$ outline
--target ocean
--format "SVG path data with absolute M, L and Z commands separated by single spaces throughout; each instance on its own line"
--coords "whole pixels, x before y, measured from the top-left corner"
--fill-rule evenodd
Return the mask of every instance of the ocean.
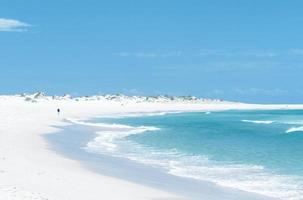
M 303 110 L 260 110 L 258 111 L 232 111 L 210 112 L 166 113 L 133 114 L 110 117 L 101 117 L 85 123 L 90 126 L 116 127 L 117 129 L 98 131 L 96 136 L 87 143 L 83 148 L 87 152 L 95 154 L 104 154 L 126 158 L 147 165 L 158 167 L 173 175 L 200 180 L 210 181 L 220 185 L 287 200 L 298 200 L 303 199 Z

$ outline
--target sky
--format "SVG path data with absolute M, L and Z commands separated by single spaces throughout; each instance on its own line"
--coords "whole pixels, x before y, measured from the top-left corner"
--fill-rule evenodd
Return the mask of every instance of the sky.
M 37 91 L 43 91 L 51 95 L 68 93 L 76 96 L 83 95 L 114 93 L 121 93 L 133 95 L 191 95 L 202 97 L 256 103 L 303 103 L 303 1 L 289 0 L 185 0 L 119 0 L 77 0 L 53 0 L 49 1 L 29 0 L 0 0 L 0 94 L 30 93 Z

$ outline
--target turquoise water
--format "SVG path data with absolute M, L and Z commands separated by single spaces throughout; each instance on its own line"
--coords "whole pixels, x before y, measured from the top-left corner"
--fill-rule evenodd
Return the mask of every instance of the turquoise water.
M 273 110 L 271 111 L 223 111 L 225 112 L 159 114 L 144 116 L 139 116 L 112 118 L 101 118 L 94 121 L 103 123 L 128 125 L 134 129 L 123 131 L 110 131 L 100 132 L 96 138 L 88 144 L 87 150 L 96 153 L 110 153 L 115 156 L 125 157 L 138 162 L 163 168 L 170 174 L 211 181 L 221 185 L 258 193 L 283 199 L 296 200 L 303 199 L 303 110 Z

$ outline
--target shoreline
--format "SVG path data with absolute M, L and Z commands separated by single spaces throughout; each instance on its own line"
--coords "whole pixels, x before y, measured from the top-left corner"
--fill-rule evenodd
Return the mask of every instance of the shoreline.
M 78 161 L 87 169 L 103 175 L 114 177 L 142 185 L 174 194 L 185 199 L 196 200 L 204 199 L 211 200 L 219 200 L 223 199 L 230 200 L 240 200 L 244 199 L 251 200 L 273 200 L 276 198 L 269 197 L 254 193 L 243 191 L 235 188 L 223 187 L 209 181 L 203 181 L 190 178 L 181 177 L 169 174 L 163 169 L 132 161 L 126 158 L 110 156 L 112 155 L 90 153 L 81 148 L 88 142 L 88 141 L 96 136 L 96 129 L 82 125 L 76 125 L 63 126 L 61 131 L 44 136 L 51 145 L 50 149 L 67 157 Z M 74 138 L 71 142 L 70 138 Z M 103 130 L 98 129 L 98 132 Z
M 92 116 L 97 116 L 100 111 L 96 113 L 96 108 L 105 109 L 107 105 L 95 105 L 87 106 L 86 104 L 70 105 L 59 105 L 64 108 L 65 113 L 58 117 L 55 111 L 58 106 L 58 103 L 48 104 L 41 103 L 36 104 L 19 101 L 18 103 L 9 101 L 1 105 L 1 110 L 7 112 L 2 112 L 2 119 L 8 117 L 6 121 L 2 121 L 1 127 L 0 144 L 0 197 L 6 199 L 14 199 L 61 200 L 73 199 L 78 200 L 87 199 L 92 200 L 101 198 L 112 199 L 174 199 L 179 198 L 172 194 L 135 184 L 122 180 L 106 176 L 100 175 L 83 168 L 77 161 L 64 157 L 48 149 L 48 144 L 41 138 L 45 134 L 50 134 L 59 130 L 54 126 L 67 125 L 67 123 L 62 121 L 66 116 L 69 111 L 68 117 L 74 117 L 83 119 Z M 79 108 L 81 112 L 74 112 Z M 91 106 L 90 110 L 86 109 Z M 15 124 L 18 124 L 17 129 Z
M 286 107 L 285 105 L 260 105 L 220 103 L 197 103 L 171 102 L 167 103 L 163 102 L 140 102 L 142 103 L 130 102 L 121 106 L 121 102 L 113 101 L 94 100 L 90 101 L 54 100 L 47 101 L 38 99 L 34 102 L 25 101 L 26 97 L 14 96 L 0 96 L 0 198 L 18 200 L 24 199 L 49 200 L 65 200 L 69 199 L 78 200 L 86 199 L 91 200 L 103 198 L 109 199 L 128 199 L 132 200 L 137 199 L 181 199 L 177 195 L 115 178 L 106 176 L 92 172 L 86 169 L 78 162 L 50 150 L 49 145 L 42 137 L 46 134 L 51 134 L 59 130 L 57 127 L 69 125 L 63 119 L 70 118 L 82 120 L 104 115 L 147 112 L 192 111 L 208 111 L 238 109 L 282 109 Z M 303 105 L 295 105 L 287 108 L 296 109 L 302 109 Z M 59 116 L 56 112 L 57 108 L 60 108 L 62 112 Z

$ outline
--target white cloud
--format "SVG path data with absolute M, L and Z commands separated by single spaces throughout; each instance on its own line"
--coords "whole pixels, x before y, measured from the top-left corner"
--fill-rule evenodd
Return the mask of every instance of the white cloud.
M 147 52 L 122 52 L 117 54 L 118 56 L 125 57 L 129 57 L 146 58 L 163 58 L 177 56 L 181 56 L 181 51 L 176 51 L 174 52 L 159 53 Z
M 265 52 L 261 53 L 256 53 L 255 55 L 256 57 L 271 58 L 278 56 L 278 54 L 274 52 Z
M 269 89 L 253 88 L 247 88 L 245 89 L 235 89 L 235 93 L 239 95 L 261 95 L 272 96 L 281 95 L 285 95 L 289 92 L 286 90 L 277 88 Z
M 276 88 L 269 89 L 255 88 L 236 88 L 234 89 L 225 89 L 227 90 L 215 89 L 207 92 L 205 93 L 209 96 L 227 95 L 248 96 L 256 96 L 260 95 L 267 96 L 281 96 L 286 95 L 290 92 L 288 90 Z
M 216 49 L 201 49 L 199 53 L 198 52 L 198 56 L 215 56 L 213 55 L 218 56 L 224 56 L 228 54 L 228 51 L 224 50 L 220 49 L 222 50 Z
M 0 18 L 0 31 L 26 31 L 26 28 L 30 26 L 29 24 L 22 22 L 17 20 L 11 19 Z
M 119 56 L 126 57 L 132 57 L 147 58 L 153 58 L 157 57 L 157 54 L 153 53 L 147 53 L 137 52 L 133 53 L 127 52 L 122 52 L 118 54 Z
M 276 52 L 268 50 L 241 50 L 243 51 L 238 50 L 234 50 L 230 49 L 231 50 L 225 49 L 201 49 L 199 53 L 198 52 L 198 56 L 206 57 L 207 56 L 217 56 L 229 58 L 232 57 L 250 57 L 255 58 L 253 57 L 262 58 L 272 58 L 278 56 L 278 52 Z

